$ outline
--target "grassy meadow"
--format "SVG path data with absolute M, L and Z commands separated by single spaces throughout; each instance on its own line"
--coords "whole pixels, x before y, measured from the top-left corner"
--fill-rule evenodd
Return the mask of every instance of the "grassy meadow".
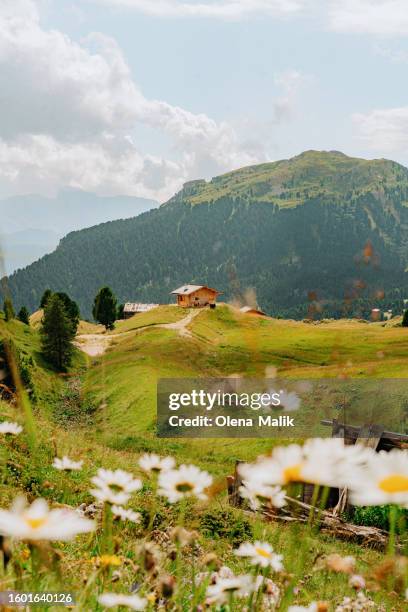
M 170 326 L 181 323 L 188 313 L 169 305 L 118 323 L 113 333 L 106 334 L 101 327 L 81 322 L 79 333 L 112 335 L 108 350 L 94 359 L 77 350 L 71 370 L 65 374 L 56 373 L 42 360 L 37 315 L 31 328 L 16 321 L 6 322 L 0 317 L 0 338 L 12 338 L 20 353 L 33 359 L 31 371 L 34 391 L 30 405 L 34 424 L 31 432 L 22 410 L 22 395 L 14 403 L 0 402 L 1 420 L 15 421 L 23 426 L 22 434 L 2 438 L 0 479 L 1 508 L 7 508 L 20 491 L 31 501 L 44 497 L 53 508 L 92 506 L 91 480 L 99 468 L 126 470 L 142 481 L 142 488 L 131 495 L 130 507 L 141 515 L 139 523 L 112 521 L 108 503 L 97 509 L 92 517 L 100 527 L 71 541 L 48 544 L 26 541 L 2 545 L 5 564 L 0 564 L 0 590 L 69 591 L 76 593 L 76 610 L 106 610 L 108 605 L 97 601 L 102 592 L 134 593 L 143 598 L 145 610 L 289 610 L 291 605 L 311 606 L 309 610 L 406 610 L 407 557 L 394 557 L 392 548 L 386 553 L 321 534 L 314 525 L 288 525 L 260 520 L 259 515 L 230 507 L 226 495 L 226 476 L 233 472 L 236 460 L 252 461 L 276 445 L 272 440 L 160 440 L 155 437 L 156 383 L 159 378 L 250 376 L 261 377 L 278 374 L 290 378 L 351 377 L 408 378 L 408 330 L 394 324 L 366 323 L 350 320 L 310 323 L 250 317 L 227 306 L 202 311 L 184 328 Z M 270 568 L 261 571 L 266 593 L 242 599 L 232 594 L 222 606 L 205 602 L 212 573 L 227 565 L 236 575 L 256 571 L 233 552 L 245 541 L 268 541 L 283 558 L 284 571 L 274 574 Z M 172 504 L 157 493 L 157 477 L 142 470 L 138 462 L 143 452 L 172 456 L 178 464 L 194 464 L 214 477 L 206 500 L 190 499 Z M 356 560 L 354 574 L 365 577 L 367 602 L 361 607 L 338 608 L 344 597 L 359 598 L 347 572 L 331 570 L 325 560 L 333 553 Z M 51 466 L 55 457 L 65 456 L 84 463 L 80 471 L 61 471 Z M 281 593 L 276 601 L 266 581 L 271 579 Z M 187 529 L 189 534 L 181 539 L 175 527 Z M 45 605 L 37 609 L 52 610 L 58 608 Z

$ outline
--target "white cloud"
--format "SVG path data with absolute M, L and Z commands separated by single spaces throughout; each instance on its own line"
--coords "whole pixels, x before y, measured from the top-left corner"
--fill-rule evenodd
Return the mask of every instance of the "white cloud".
M 176 0 L 90 0 L 96 3 L 117 7 L 133 9 L 148 15 L 158 17 L 196 17 L 230 19 L 241 19 L 253 15 L 261 15 L 282 16 L 294 14 L 301 10 L 307 0 L 222 0 L 208 1 L 192 0 L 188 1 Z
M 302 88 L 313 80 L 313 77 L 304 74 L 296 70 L 288 70 L 275 76 L 275 83 L 281 88 L 283 93 L 273 103 L 273 121 L 279 123 L 291 119 L 295 113 L 299 94 Z
M 407 0 L 331 0 L 331 4 L 329 8 L 329 19 L 332 29 L 337 31 L 362 33 L 391 36 L 394 35 L 408 35 L 408 4 Z
M 262 159 L 241 143 L 232 127 L 226 123 L 218 123 L 204 114 L 195 114 L 164 101 L 147 99 L 136 84 L 120 49 L 114 40 L 98 33 L 92 34 L 79 43 L 57 30 L 46 31 L 41 26 L 36 4 L 31 0 L 2 0 L 0 7 L 0 81 L 7 84 L 0 96 L 0 176 L 2 180 L 2 194 L 8 188 L 14 193 L 32 191 L 48 192 L 67 185 L 104 193 L 125 193 L 166 198 L 186 180 L 219 173 L 238 166 L 256 162 Z M 139 151 L 131 136 L 140 122 L 170 137 L 174 153 L 173 159 L 165 159 Z
M 354 114 L 353 119 L 358 135 L 370 149 L 381 151 L 385 153 L 393 153 L 406 152 L 408 148 L 408 107 L 401 107 L 389 109 L 374 110 L 366 114 Z

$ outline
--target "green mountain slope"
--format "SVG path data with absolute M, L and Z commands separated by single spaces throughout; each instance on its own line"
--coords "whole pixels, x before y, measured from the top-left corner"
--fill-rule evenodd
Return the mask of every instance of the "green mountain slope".
M 369 161 L 351 158 L 337 152 L 324 153 L 311 151 L 289 160 L 242 169 L 214 179 L 210 182 L 196 181 L 189 183 L 164 206 L 133 219 L 108 223 L 70 234 L 62 240 L 55 252 L 10 277 L 9 286 L 17 306 L 24 303 L 35 309 L 45 287 L 67 291 L 80 303 L 83 315 L 89 316 L 93 298 L 100 285 L 110 284 L 121 300 L 168 302 L 170 290 L 186 282 L 210 284 L 223 291 L 225 300 L 244 296 L 249 289 L 254 290 L 260 306 L 271 314 L 303 318 L 310 307 L 320 316 L 367 315 L 372 306 L 402 308 L 402 298 L 408 295 L 407 265 L 408 261 L 408 170 L 394 162 L 383 160 Z

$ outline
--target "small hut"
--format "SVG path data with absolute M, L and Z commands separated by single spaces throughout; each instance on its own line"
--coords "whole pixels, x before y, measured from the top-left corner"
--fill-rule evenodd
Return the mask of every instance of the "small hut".
M 240 312 L 250 315 L 255 316 L 262 317 L 266 317 L 267 315 L 262 310 L 248 306 L 243 306 L 245 307 L 240 308 Z
M 132 303 L 126 303 L 124 307 L 123 314 L 123 319 L 129 319 L 137 314 L 141 314 L 149 311 L 159 306 L 156 304 Z
M 202 308 L 208 306 L 215 308 L 217 298 L 222 292 L 207 286 L 195 285 L 190 285 L 185 285 L 171 292 L 171 294 L 177 296 L 177 305 L 184 308 Z

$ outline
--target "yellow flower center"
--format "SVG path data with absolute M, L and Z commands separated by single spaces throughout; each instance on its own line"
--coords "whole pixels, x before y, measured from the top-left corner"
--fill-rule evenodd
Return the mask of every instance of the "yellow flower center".
M 255 552 L 260 556 L 267 558 L 271 558 L 271 553 L 265 550 L 266 549 L 259 548 L 255 548 Z
M 37 529 L 41 527 L 46 523 L 47 519 L 46 517 L 36 518 L 27 518 L 26 516 L 25 520 L 28 525 L 33 529 Z
M 181 493 L 186 493 L 191 492 L 194 488 L 194 487 L 191 483 L 187 482 L 181 482 L 176 485 L 176 490 Z
M 102 566 L 120 566 L 122 563 L 120 558 L 115 555 L 102 555 L 100 558 L 100 562 Z
M 283 473 L 284 479 L 286 483 L 293 482 L 300 482 L 302 479 L 301 473 L 303 465 L 300 463 L 290 466 L 286 467 L 283 471 Z
M 387 493 L 404 493 L 408 492 L 408 478 L 406 475 L 398 474 L 391 474 L 379 482 L 378 485 L 381 490 Z

